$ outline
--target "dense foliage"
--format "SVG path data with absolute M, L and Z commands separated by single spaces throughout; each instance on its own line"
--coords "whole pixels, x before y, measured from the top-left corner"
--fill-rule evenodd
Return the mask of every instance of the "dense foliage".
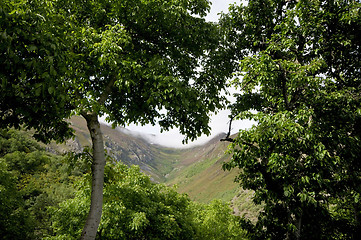
M 4 126 L 33 128 L 36 130 L 35 135 L 44 142 L 53 139 L 60 140 L 71 135 L 71 130 L 64 118 L 68 118 L 73 108 L 69 103 L 71 96 L 67 90 L 70 84 L 59 80 L 67 72 L 67 58 L 68 43 L 64 29 L 66 21 L 63 16 L 55 12 L 50 1 L 22 1 L 2 0 L 0 4 L 0 114 L 0 124 L 4 129 Z
M 0 130 L 0 203 L 0 234 L 3 239 L 39 239 L 47 235 L 52 233 L 51 225 L 47 208 L 50 206 L 57 206 L 57 204 L 74 195 L 75 190 L 72 183 L 78 176 L 82 175 L 83 170 L 76 167 L 69 172 L 67 161 L 62 157 L 46 152 L 44 148 L 35 141 L 28 137 L 26 133 L 12 130 Z
M 29 137 L 29 133 L 13 130 L 1 130 L 0 141 L 0 234 L 3 239 L 79 239 L 89 208 L 91 185 L 89 153 L 71 154 L 63 157 L 45 152 L 43 146 Z M 215 201 L 208 205 L 192 202 L 187 195 L 177 193 L 176 189 L 151 182 L 150 178 L 141 172 L 138 166 L 129 167 L 121 163 L 116 163 L 109 157 L 105 172 L 104 210 L 97 238 L 102 239 L 246 239 L 246 232 L 240 228 L 240 218 L 233 215 L 229 205 L 220 201 Z
M 177 193 L 176 189 L 153 183 L 148 176 L 140 172 L 138 165 L 130 167 L 120 163 L 106 165 L 105 175 L 104 200 L 103 213 L 97 236 L 101 239 L 246 239 L 246 232 L 240 228 L 240 219 L 232 214 L 230 207 L 226 204 L 219 201 L 215 201 L 208 205 L 193 203 L 186 195 Z M 78 239 L 88 210 L 90 197 L 90 180 L 86 175 L 78 185 L 78 190 L 74 199 L 70 199 L 61 203 L 59 208 L 54 207 L 50 210 L 53 226 L 56 236 L 48 239 Z
M 233 85 L 241 91 L 237 95 L 237 103 L 231 106 L 232 117 L 257 120 L 257 124 L 248 130 L 241 130 L 232 145 L 233 151 L 232 160 L 224 165 L 227 170 L 236 167 L 243 169 L 237 179 L 243 187 L 255 191 L 254 202 L 264 206 L 256 224 L 247 223 L 254 239 L 354 239 L 360 236 L 361 220 L 360 196 L 361 192 L 361 167 L 360 163 L 361 149 L 361 100 L 360 96 L 361 82 L 361 40 L 358 36 L 361 30 L 361 3 L 357 1 L 336 0 L 332 1 L 288 1 L 254 0 L 245 5 L 231 7 L 229 15 L 224 15 L 221 22 L 225 35 L 225 44 L 230 63 L 241 62 L 229 72 L 238 72 L 239 77 L 233 81 Z

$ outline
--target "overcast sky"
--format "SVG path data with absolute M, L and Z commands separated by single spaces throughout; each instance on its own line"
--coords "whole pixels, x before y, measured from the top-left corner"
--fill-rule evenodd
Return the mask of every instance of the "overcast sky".
M 228 117 L 229 111 L 223 110 L 216 115 L 212 116 L 212 120 L 210 124 L 212 131 L 212 135 L 207 137 L 208 136 L 202 136 L 194 142 L 187 145 L 183 145 L 182 141 L 184 137 L 179 133 L 178 129 L 172 129 L 171 131 L 167 132 L 160 133 L 160 129 L 159 126 L 153 126 L 149 125 L 145 126 L 138 126 L 133 124 L 126 127 L 130 131 L 148 135 L 150 140 L 154 143 L 170 147 L 182 147 L 182 148 L 201 144 L 206 142 L 219 133 L 228 131 L 228 124 L 229 120 Z M 218 13 L 223 12 L 227 12 L 229 4 L 234 3 L 240 3 L 240 0 L 212 0 L 211 11 L 207 17 L 207 20 L 216 22 L 218 19 Z M 252 126 L 252 123 L 248 121 L 236 121 L 232 123 L 232 133 L 236 133 L 240 129 L 248 128 Z
M 207 17 L 207 20 L 212 21 L 217 21 L 219 16 L 218 17 L 218 13 L 223 12 L 228 12 L 228 7 L 230 4 L 237 3 L 237 4 L 241 2 L 240 0 L 211 0 L 212 4 L 211 6 L 211 10 Z

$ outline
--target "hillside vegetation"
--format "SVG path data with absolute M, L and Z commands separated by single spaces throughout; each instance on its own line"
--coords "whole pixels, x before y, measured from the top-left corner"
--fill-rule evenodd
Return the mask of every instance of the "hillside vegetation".
M 84 223 L 90 200 L 90 157 L 85 153 L 60 155 L 48 151 L 59 151 L 74 147 L 72 144 L 80 140 L 75 139 L 62 146 L 56 146 L 57 150 L 52 149 L 33 140 L 27 132 L 12 130 L 0 130 L 0 218 L 0 236 L 4 239 L 78 239 Z M 240 218 L 234 215 L 228 204 L 220 201 L 213 201 L 209 204 L 194 203 L 187 195 L 177 193 L 175 188 L 169 187 L 164 184 L 155 183 L 150 177 L 141 172 L 139 166 L 128 166 L 108 155 L 105 171 L 104 212 L 97 235 L 103 239 L 247 239 L 247 234 L 240 226 Z
M 191 148 L 179 149 L 163 147 L 158 145 L 152 144 L 140 137 L 136 137 L 125 133 L 119 129 L 112 129 L 109 125 L 102 124 L 101 127 L 104 134 L 105 144 L 108 153 L 117 160 L 129 165 L 138 165 L 143 172 L 150 176 L 153 181 L 163 183 L 167 185 L 177 185 L 177 191 L 181 193 L 187 193 L 192 200 L 204 203 L 208 203 L 215 199 L 219 199 L 228 202 L 233 200 L 242 211 L 235 211 L 242 214 L 244 209 L 243 204 L 247 205 L 252 205 L 250 197 L 243 198 L 248 202 L 238 201 L 236 196 L 250 196 L 251 193 L 243 191 L 238 184 L 234 182 L 236 176 L 240 170 L 224 171 L 221 164 L 230 160 L 231 155 L 226 154 L 228 143 L 219 141 L 226 135 L 221 133 L 205 144 Z M 90 146 L 90 137 L 86 130 L 86 124 L 84 120 L 77 117 L 72 117 L 71 123 L 76 133 L 75 139 L 69 141 L 64 145 L 52 145 L 53 148 L 61 152 L 72 149 L 77 151 L 81 151 L 82 147 Z

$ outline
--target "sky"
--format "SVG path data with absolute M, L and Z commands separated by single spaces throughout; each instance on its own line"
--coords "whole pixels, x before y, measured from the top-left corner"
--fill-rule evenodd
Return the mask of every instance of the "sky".
M 144 137 L 152 143 L 170 147 L 182 148 L 189 147 L 202 144 L 208 141 L 215 136 L 220 133 L 224 132 L 228 132 L 229 124 L 229 118 L 228 120 L 229 111 L 225 110 L 221 110 L 217 115 L 212 115 L 210 124 L 211 130 L 211 135 L 207 136 L 203 135 L 193 142 L 183 145 L 181 141 L 185 138 L 179 133 L 178 129 L 173 129 L 167 132 L 160 133 L 160 126 L 153 126 L 149 125 L 143 126 L 132 124 L 126 127 L 126 129 L 131 131 L 136 135 L 140 135 Z M 212 4 L 211 6 L 211 10 L 207 17 L 207 20 L 215 22 L 218 20 L 218 13 L 223 12 L 227 13 L 229 4 L 236 3 L 240 3 L 240 0 L 211 0 Z M 232 126 L 232 133 L 236 133 L 240 129 L 250 128 L 252 126 L 253 122 L 245 120 L 243 121 L 233 121 Z M 230 98 L 229 100 L 231 101 L 234 99 Z M 229 90 L 232 92 L 233 90 Z
M 211 10 L 209 14 L 207 15 L 206 19 L 210 21 L 217 21 L 219 16 L 218 17 L 218 13 L 223 12 L 225 13 L 228 12 L 228 7 L 229 5 L 234 3 L 238 4 L 242 1 L 240 0 L 211 0 L 212 5 L 211 6 Z

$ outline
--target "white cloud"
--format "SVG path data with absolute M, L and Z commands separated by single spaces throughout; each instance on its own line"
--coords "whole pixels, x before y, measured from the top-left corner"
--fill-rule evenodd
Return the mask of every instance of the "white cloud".
M 159 125 L 154 126 L 150 125 L 140 126 L 141 125 L 131 124 L 125 128 L 133 132 L 138 136 L 140 135 L 147 140 L 152 143 L 170 147 L 182 148 L 189 147 L 202 144 L 208 141 L 220 133 L 228 133 L 229 127 L 229 119 L 228 117 L 231 112 L 227 109 L 224 110 L 220 110 L 217 114 L 213 114 L 211 117 L 210 128 L 211 126 L 211 135 L 209 136 L 203 135 L 193 142 L 191 142 L 186 145 L 182 144 L 182 140 L 184 139 L 184 136 L 180 134 L 178 129 L 174 128 L 166 132 L 161 133 Z M 256 122 L 248 120 L 234 120 L 232 123 L 231 134 L 237 133 L 241 129 L 246 129 L 251 127 Z M 236 101 L 232 96 L 228 96 L 228 99 L 232 102 Z M 233 89 L 229 89 L 230 93 L 232 94 L 236 91 Z

